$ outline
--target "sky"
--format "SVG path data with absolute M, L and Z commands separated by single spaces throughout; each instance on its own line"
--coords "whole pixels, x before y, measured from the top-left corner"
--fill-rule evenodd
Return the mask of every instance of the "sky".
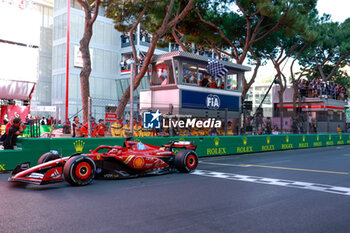
M 349 12 L 350 5 L 350 1 L 348 0 L 318 0 L 317 7 L 318 10 L 320 15 L 324 13 L 330 14 L 333 21 L 343 22 L 346 18 L 350 17 L 350 10 Z

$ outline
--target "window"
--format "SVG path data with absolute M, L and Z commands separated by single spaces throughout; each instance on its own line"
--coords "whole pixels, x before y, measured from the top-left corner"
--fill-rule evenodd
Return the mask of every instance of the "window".
M 237 74 L 228 74 L 226 77 L 227 80 L 227 84 L 226 89 L 229 90 L 237 90 Z
M 153 66 L 152 76 L 151 81 L 151 85 L 162 85 L 173 84 L 175 83 L 174 78 L 173 70 L 172 65 L 172 61 L 170 60 L 166 60 L 168 61 L 159 62 L 154 65 Z
M 190 84 L 198 85 L 197 68 L 197 66 L 195 65 L 189 64 L 187 63 L 183 63 L 183 83 Z

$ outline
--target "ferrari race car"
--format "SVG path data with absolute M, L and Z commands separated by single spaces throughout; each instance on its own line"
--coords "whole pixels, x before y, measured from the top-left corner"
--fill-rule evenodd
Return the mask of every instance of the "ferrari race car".
M 11 176 L 7 181 L 14 182 L 22 182 L 36 184 L 40 185 L 60 182 L 65 180 L 72 185 L 77 186 L 87 185 L 95 178 L 114 179 L 163 174 L 173 172 L 177 170 L 184 173 L 188 173 L 196 169 L 198 162 L 198 157 L 195 151 L 196 147 L 193 142 L 185 141 L 171 141 L 167 144 L 160 147 L 135 141 L 126 140 L 123 146 L 111 146 L 103 145 L 98 147 L 89 154 L 74 154 L 70 156 L 62 158 L 57 151 L 52 151 L 44 154 L 40 157 L 36 166 L 30 168 L 30 162 L 21 163 L 12 171 Z M 175 154 L 174 150 L 179 150 Z

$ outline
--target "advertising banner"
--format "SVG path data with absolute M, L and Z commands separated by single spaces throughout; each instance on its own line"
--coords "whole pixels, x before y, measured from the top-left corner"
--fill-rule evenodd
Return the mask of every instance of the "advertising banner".
M 239 96 L 234 96 L 219 94 L 215 94 L 200 92 L 182 90 L 181 94 L 181 98 L 182 108 L 198 109 L 219 110 L 225 110 L 226 108 L 230 111 L 239 111 Z
M 117 114 L 113 113 L 105 113 L 105 121 L 108 122 L 113 122 L 117 121 Z

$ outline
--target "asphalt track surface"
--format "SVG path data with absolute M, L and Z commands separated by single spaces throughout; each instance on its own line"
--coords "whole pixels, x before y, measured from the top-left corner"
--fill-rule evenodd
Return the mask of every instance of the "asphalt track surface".
M 26 185 L 14 185 L 7 182 L 8 174 L 0 174 L 0 233 L 29 233 L 107 232 L 163 232 L 211 232 L 233 232 L 280 233 L 284 232 L 303 233 L 333 233 L 350 232 L 350 146 L 335 147 L 310 149 L 206 158 L 202 158 L 196 172 L 191 174 L 178 173 L 167 175 L 112 181 L 96 180 L 90 185 L 82 187 L 73 187 L 65 183 L 44 186 Z

